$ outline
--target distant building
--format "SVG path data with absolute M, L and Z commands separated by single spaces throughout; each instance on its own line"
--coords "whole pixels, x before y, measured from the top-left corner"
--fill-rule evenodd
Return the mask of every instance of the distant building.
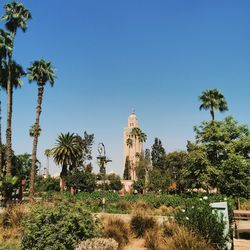
M 137 117 L 136 118 L 135 112 L 132 112 L 128 118 L 128 125 L 124 130 L 124 167 L 126 163 L 126 161 L 129 161 L 130 168 L 129 169 L 130 174 L 130 179 L 133 180 L 137 180 L 136 171 L 136 163 L 138 160 L 138 156 L 143 153 L 143 143 L 139 141 L 137 137 L 136 137 L 131 134 L 133 129 L 135 128 L 139 128 Z M 130 139 L 131 144 L 128 143 L 128 139 Z

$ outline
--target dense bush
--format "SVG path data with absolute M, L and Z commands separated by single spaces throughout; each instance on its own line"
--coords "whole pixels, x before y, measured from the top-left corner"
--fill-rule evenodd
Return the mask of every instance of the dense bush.
M 224 229 L 225 225 L 221 216 L 214 211 L 212 209 L 208 203 L 204 201 L 198 201 L 192 204 L 187 205 L 184 210 L 178 210 L 175 215 L 176 221 L 187 228 L 201 236 L 206 240 L 211 242 L 211 243 L 215 248 L 219 249 L 223 248 L 226 242 L 226 238 L 224 235 Z
M 36 190 L 40 192 L 55 191 L 60 191 L 60 179 L 58 178 L 53 178 L 49 176 L 50 177 L 44 178 L 42 178 L 38 180 L 36 186 Z
M 109 174 L 108 177 L 109 183 L 108 188 L 111 190 L 120 191 L 122 189 L 122 185 L 119 175 L 113 174 Z
M 117 250 L 118 248 L 118 243 L 113 239 L 99 238 L 95 238 L 93 239 L 89 239 L 80 243 L 76 250 Z
M 89 172 L 81 171 L 75 171 L 69 174 L 68 175 L 66 179 L 67 185 L 69 187 L 73 187 L 76 192 L 79 190 L 79 191 L 88 192 L 92 192 L 95 190 L 96 186 L 96 178 L 95 174 Z
M 146 231 L 155 227 L 157 227 L 157 223 L 155 219 L 152 217 L 147 215 L 143 212 L 139 211 L 136 211 L 132 216 L 130 223 L 130 227 L 132 232 L 134 233 L 136 237 L 143 237 Z
M 93 218 L 91 214 L 82 209 L 82 207 L 77 204 L 65 204 L 61 203 L 55 205 L 51 207 L 39 206 L 33 209 L 33 210 L 25 221 L 24 226 L 24 232 L 21 243 L 21 249 L 34 249 L 38 250 L 51 249 L 52 245 L 54 250 L 73 250 L 76 246 L 79 241 L 84 240 L 95 237 L 99 236 L 99 222 Z

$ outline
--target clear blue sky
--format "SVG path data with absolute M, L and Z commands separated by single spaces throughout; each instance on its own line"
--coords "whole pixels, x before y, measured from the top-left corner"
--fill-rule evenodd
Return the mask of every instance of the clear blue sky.
M 229 105 L 229 112 L 217 116 L 220 120 L 227 115 L 232 115 L 241 123 L 250 125 L 250 13 L 250 1 L 212 0 L 208 1 L 194 0 L 125 0 L 70 0 L 52 0 L 35 1 L 27 0 L 22 2 L 32 11 L 33 19 L 29 22 L 26 34 L 18 32 L 15 47 L 14 58 L 25 67 L 29 66 L 31 61 L 41 58 L 52 61 L 56 68 L 58 78 L 53 89 L 47 85 L 45 92 L 41 120 L 42 134 L 39 140 L 38 157 L 44 165 L 46 160 L 43 154 L 45 149 L 53 146 L 59 132 L 75 132 L 83 134 L 84 130 L 95 134 L 95 145 L 93 149 L 95 155 L 97 142 L 103 141 L 106 146 L 108 156 L 114 161 L 107 168 L 123 174 L 123 152 L 122 143 L 123 129 L 127 123 L 127 118 L 132 109 L 136 110 L 140 125 L 148 136 L 146 147 L 151 147 L 154 137 L 160 137 L 168 152 L 179 149 L 185 149 L 186 141 L 194 139 L 193 126 L 206 119 L 210 119 L 209 112 L 199 110 L 198 97 L 203 90 L 216 87 L 224 93 Z M 25 79 L 23 88 L 14 92 L 13 123 L 13 148 L 17 154 L 32 151 L 32 141 L 28 134 L 29 126 L 34 123 L 37 89 L 35 84 L 30 85 Z M 6 108 L 3 104 L 3 132 L 5 135 Z M 60 168 L 52 164 L 52 173 L 59 172 Z M 6 95 L 2 93 L 2 99 L 5 104 Z

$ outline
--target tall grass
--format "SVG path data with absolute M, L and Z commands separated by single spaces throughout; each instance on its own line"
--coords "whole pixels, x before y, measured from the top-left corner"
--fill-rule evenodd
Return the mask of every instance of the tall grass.
M 214 248 L 205 240 L 199 236 L 190 231 L 184 227 L 183 226 L 179 226 L 174 223 L 170 223 L 172 224 L 165 224 L 163 228 L 163 229 L 165 236 L 165 249 L 172 250 L 214 250 Z
M 122 220 L 118 218 L 110 218 L 106 220 L 104 220 L 104 224 L 103 237 L 107 238 L 111 238 L 115 240 L 119 245 L 119 249 L 121 249 L 126 245 L 128 244 L 129 240 L 129 228 L 127 224 Z

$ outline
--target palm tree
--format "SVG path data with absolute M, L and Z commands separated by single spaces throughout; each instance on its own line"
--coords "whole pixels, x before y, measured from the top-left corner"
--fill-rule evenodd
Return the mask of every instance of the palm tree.
M 126 141 L 126 143 L 129 148 L 133 147 L 133 140 L 130 138 L 129 137 Z
M 210 110 L 210 113 L 213 121 L 215 118 L 215 111 L 219 110 L 221 112 L 227 111 L 228 109 L 227 103 L 223 94 L 221 93 L 216 89 L 211 89 L 209 90 L 203 91 L 201 96 L 198 97 L 199 99 L 202 103 L 199 108 L 200 110 L 204 109 L 205 110 Z
M 5 87 L 7 81 L 5 75 L 6 75 L 5 72 L 6 66 L 5 68 L 6 63 L 6 59 L 9 52 L 10 51 L 12 50 L 12 38 L 11 34 L 1 29 L 0 30 L 0 90 Z M 0 177 L 2 176 L 3 172 L 2 153 L 2 138 L 1 119 L 2 119 L 1 114 L 1 99 L 0 101 Z
M 79 157 L 81 157 L 82 151 L 82 149 L 79 143 L 79 140 L 77 136 L 73 133 L 67 133 L 65 134 L 61 133 L 57 138 L 55 147 L 51 149 L 51 154 L 56 164 L 62 166 L 62 169 L 60 175 L 61 179 L 61 183 L 60 188 L 61 186 L 61 191 L 65 191 L 65 178 L 67 175 L 68 167 L 70 168 L 74 167 L 75 163 L 77 162 Z
M 26 74 L 23 69 L 22 66 L 13 61 L 11 66 L 11 70 L 13 87 L 16 89 L 16 88 L 20 88 L 22 84 L 22 82 L 21 78 L 26 75 Z M 5 60 L 3 60 L 0 67 L 0 84 L 1 88 L 5 90 L 7 89 L 8 73 L 8 66 Z M 2 167 L 2 151 L 0 150 L 0 175 L 1 177 Z M 0 149 L 2 148 L 2 142 L 1 137 L 2 139 L 1 132 L 1 114 L 0 116 Z M 11 172 L 7 175 L 7 166 L 6 169 L 6 175 L 9 176 L 11 176 Z M 0 102 L 0 112 L 1 110 L 1 100 Z
M 29 131 L 29 135 L 30 137 L 34 137 L 35 125 L 34 123 L 30 128 Z M 42 130 L 39 125 L 38 132 L 38 138 L 41 134 Z
M 13 86 L 11 64 L 12 66 L 12 56 L 14 44 L 14 40 L 16 35 L 17 29 L 20 28 L 24 33 L 27 28 L 27 21 L 31 18 L 31 14 L 28 9 L 26 9 L 22 3 L 12 2 L 4 5 L 5 10 L 5 14 L 0 18 L 7 23 L 5 25 L 9 32 L 10 31 L 13 37 L 12 40 L 12 49 L 8 51 L 8 69 L 7 92 L 7 115 L 6 138 L 6 175 L 11 177 L 11 154 L 12 144 L 11 140 L 12 136 L 11 134 L 12 120 L 12 92 Z
M 32 63 L 32 64 L 28 69 L 28 75 L 29 81 L 30 83 L 34 81 L 37 83 L 38 87 L 37 105 L 36 110 L 36 117 L 34 133 L 33 147 L 32 154 L 32 165 L 31 169 L 30 186 L 30 196 L 32 196 L 34 192 L 35 174 L 35 169 L 36 157 L 38 140 L 40 124 L 40 118 L 42 101 L 43 99 L 44 87 L 47 82 L 49 82 L 52 87 L 53 87 L 55 79 L 55 70 L 52 65 L 51 62 L 48 62 L 44 60 L 40 60 Z

